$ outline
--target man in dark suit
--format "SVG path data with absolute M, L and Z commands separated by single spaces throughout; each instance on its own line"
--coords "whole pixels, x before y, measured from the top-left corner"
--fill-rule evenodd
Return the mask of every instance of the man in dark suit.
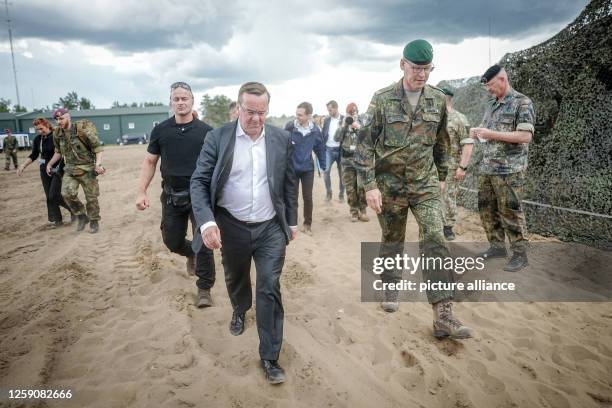
M 343 115 L 339 114 L 337 101 L 331 100 L 326 104 L 329 115 L 324 120 L 322 132 L 326 150 L 326 168 L 324 174 L 324 179 L 326 190 L 326 201 L 330 202 L 332 198 L 331 175 L 331 168 L 334 161 L 337 167 L 339 179 L 339 201 L 344 202 L 344 192 L 345 188 L 343 182 L 340 147 L 339 143 L 335 141 L 334 137 L 336 132 L 342 125 L 344 119 Z
M 192 208 L 201 233 L 194 237 L 193 248 L 196 253 L 203 244 L 210 249 L 221 249 L 227 289 L 234 310 L 230 324 L 230 334 L 239 335 L 244 331 L 246 311 L 252 307 L 252 293 L 250 279 L 250 266 L 253 258 L 256 268 L 256 319 L 260 343 L 259 350 L 263 370 L 269 383 L 278 384 L 285 381 L 284 371 L 277 362 L 282 342 L 284 314 L 280 290 L 280 277 L 284 261 L 286 246 L 297 235 L 297 180 L 291 164 L 292 148 L 288 133 L 280 129 L 264 124 L 271 96 L 263 84 L 249 81 L 240 88 L 238 97 L 239 119 L 215 129 L 206 139 L 191 179 Z

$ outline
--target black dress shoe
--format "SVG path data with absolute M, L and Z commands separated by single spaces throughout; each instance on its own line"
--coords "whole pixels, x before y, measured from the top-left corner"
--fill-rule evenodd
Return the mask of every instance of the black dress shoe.
M 479 256 L 485 259 L 500 258 L 504 258 L 507 256 L 507 252 L 505 248 L 494 247 L 490 247 L 489 249 L 479 254 Z
M 273 384 L 282 384 L 285 380 L 285 374 L 283 368 L 278 364 L 277 360 L 261 360 L 261 364 L 268 383 Z
M 235 311 L 234 310 L 232 317 L 229 327 L 230 333 L 235 336 L 237 336 L 243 333 L 244 331 L 245 313 L 239 313 Z
M 528 261 L 527 257 L 525 253 L 518 253 L 514 252 L 512 257 L 508 263 L 504 268 L 505 271 L 512 272 L 516 272 L 528 266 Z

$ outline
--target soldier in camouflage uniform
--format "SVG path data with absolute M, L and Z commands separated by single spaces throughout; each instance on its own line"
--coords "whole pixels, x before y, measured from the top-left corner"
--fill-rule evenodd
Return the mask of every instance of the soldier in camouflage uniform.
M 95 126 L 89 121 L 82 121 L 72 122 L 69 111 L 60 107 L 53 112 L 53 116 L 57 121 L 59 126 L 54 130 L 53 137 L 56 152 L 47 165 L 47 171 L 49 175 L 53 165 L 63 156 L 65 164 L 62 182 L 62 195 L 69 206 L 78 219 L 77 231 L 82 231 L 89 222 L 91 233 L 97 233 L 99 229 L 100 211 L 98 202 L 99 188 L 97 176 L 106 173 L 101 163 L 102 157 L 102 148 L 100 144 Z M 86 199 L 86 208 L 78 198 L 78 186 L 81 185 Z
M 432 69 L 433 49 L 426 40 L 415 40 L 405 46 L 400 64 L 404 77 L 398 82 L 376 92 L 367 111 L 356 160 L 365 169 L 364 184 L 368 206 L 377 213 L 382 232 L 381 257 L 394 257 L 403 251 L 408 210 L 412 212 L 419 226 L 421 251 L 427 257 L 448 257 L 449 253 L 443 234 L 439 181 L 445 181 L 448 170 L 449 140 L 446 128 L 447 116 L 444 94 L 438 89 L 425 84 Z M 471 331 L 452 315 L 453 291 L 429 290 L 426 297 L 432 305 L 434 317 L 434 337 L 471 338 Z M 453 272 L 443 268 L 434 270 L 425 268 L 423 272 L 423 281 L 440 282 L 453 282 Z M 385 301 L 381 303 L 383 310 L 394 313 L 399 307 L 397 291 L 385 291 Z M 395 269 L 384 271 L 381 277 L 384 282 L 398 282 L 401 278 L 401 271 Z
M 447 131 L 449 135 L 451 149 L 449 170 L 445 182 L 441 184 L 442 201 L 443 205 L 444 233 L 446 239 L 450 241 L 455 239 L 455 235 L 453 231 L 453 227 L 456 221 L 457 211 L 457 207 L 456 203 L 459 184 L 465 179 L 465 173 L 471 157 L 474 141 L 469 135 L 469 122 L 465 116 L 460 112 L 453 108 L 452 98 L 454 94 L 449 88 L 443 88 L 442 90 L 446 96 L 447 120 Z
M 470 135 L 484 142 L 483 157 L 479 167 L 479 183 L 478 204 L 481 220 L 491 247 L 480 255 L 486 258 L 506 257 L 505 236 L 509 239 L 513 255 L 504 270 L 512 272 L 518 271 L 528 265 L 526 250 L 527 244 L 525 219 L 522 208 L 524 173 L 527 167 L 528 145 L 534 133 L 535 113 L 533 105 L 529 98 L 510 87 L 506 71 L 497 64 L 487 70 L 481 80 L 487 90 L 493 97 L 488 104 L 481 127 L 470 129 Z
M 12 158 L 15 170 L 18 168 L 18 161 L 17 157 L 18 143 L 17 139 L 12 133 L 11 129 L 6 128 L 5 131 L 7 135 L 3 143 L 3 147 L 5 155 L 5 170 L 10 170 L 10 163 Z
M 359 221 L 368 222 L 369 218 L 366 213 L 366 208 L 365 191 L 363 185 L 363 172 L 355 163 L 354 157 L 357 143 L 359 129 L 363 126 L 358 114 L 358 109 L 356 103 L 351 103 L 347 106 L 345 119 L 343 125 L 336 130 L 334 137 L 334 141 L 340 143 L 340 148 L 343 183 L 345 187 L 347 195 L 347 200 L 350 208 L 351 220 L 353 222 Z M 331 164 L 327 163 L 328 167 Z

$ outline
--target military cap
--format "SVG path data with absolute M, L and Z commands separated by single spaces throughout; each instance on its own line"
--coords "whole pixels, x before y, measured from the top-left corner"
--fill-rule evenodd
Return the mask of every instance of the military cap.
M 454 96 L 454 92 L 449 88 L 447 87 L 443 87 L 445 88 L 441 88 L 441 91 L 446 95 L 452 97 Z
M 431 63 L 433 59 L 433 49 L 430 43 L 425 40 L 421 39 L 417 39 L 408 43 L 404 48 L 403 53 L 403 58 L 414 63 L 418 65 L 425 65 Z
M 491 80 L 500 72 L 502 68 L 500 65 L 496 64 L 487 69 L 487 70 L 483 75 L 481 79 L 481 83 L 485 84 L 489 82 Z
M 53 111 L 52 116 L 55 120 L 58 116 L 61 116 L 69 112 L 68 109 L 61 107 L 62 108 L 58 108 Z

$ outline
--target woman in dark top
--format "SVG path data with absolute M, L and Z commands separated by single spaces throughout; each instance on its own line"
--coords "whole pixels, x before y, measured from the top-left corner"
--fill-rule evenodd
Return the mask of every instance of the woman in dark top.
M 21 176 L 25 168 L 38 159 L 40 167 L 40 174 L 47 201 L 48 219 L 54 228 L 63 225 L 62 217 L 60 205 L 70 211 L 61 194 L 61 187 L 64 163 L 62 159 L 53 168 L 49 177 L 46 172 L 46 163 L 54 155 L 53 128 L 50 122 L 44 118 L 36 118 L 33 122 L 38 134 L 34 140 L 32 152 L 24 164 L 18 169 L 17 174 Z M 71 211 L 71 223 L 74 218 Z

